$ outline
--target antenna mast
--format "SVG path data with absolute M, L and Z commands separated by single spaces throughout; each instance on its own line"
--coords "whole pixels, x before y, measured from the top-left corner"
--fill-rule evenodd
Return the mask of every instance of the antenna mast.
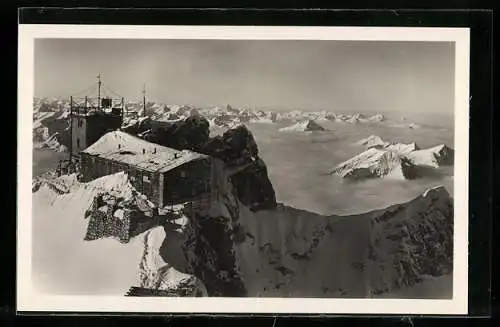
M 144 83 L 143 88 L 143 92 L 142 90 L 143 96 L 143 118 L 146 114 L 146 86 Z
M 101 96 L 100 98 L 101 90 L 101 83 L 102 85 L 101 77 L 101 73 L 99 73 L 97 77 L 98 81 L 98 109 L 101 109 Z

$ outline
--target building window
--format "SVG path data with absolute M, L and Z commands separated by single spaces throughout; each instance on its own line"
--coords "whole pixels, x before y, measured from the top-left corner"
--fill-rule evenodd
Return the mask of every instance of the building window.
M 78 137 L 76 141 L 77 141 L 77 148 L 80 148 L 80 140 Z
M 149 182 L 150 181 L 149 176 L 145 175 L 143 175 L 143 182 Z
M 181 171 L 181 177 L 184 178 L 186 177 L 186 172 L 185 171 Z

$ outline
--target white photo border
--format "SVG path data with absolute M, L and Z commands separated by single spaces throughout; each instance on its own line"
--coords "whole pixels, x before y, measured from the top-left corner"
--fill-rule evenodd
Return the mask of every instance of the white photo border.
M 65 25 L 19 24 L 18 75 L 18 190 L 17 227 L 17 312 L 29 311 L 74 312 L 221 313 L 229 314 L 247 313 L 344 314 L 430 314 L 434 315 L 467 314 L 468 306 L 468 189 L 469 129 L 469 60 L 470 30 L 466 28 L 367 27 L 222 26 L 187 26 L 85 25 Z M 449 300 L 372 299 L 298 298 L 226 298 L 212 297 L 200 298 L 148 297 L 140 298 L 120 296 L 59 296 L 37 293 L 33 287 L 31 278 L 32 226 L 32 112 L 34 89 L 34 42 L 36 38 L 101 39 L 196 39 L 301 40 L 392 41 L 430 41 L 455 43 L 455 113 L 454 146 L 455 150 L 454 181 L 454 219 L 453 298 Z

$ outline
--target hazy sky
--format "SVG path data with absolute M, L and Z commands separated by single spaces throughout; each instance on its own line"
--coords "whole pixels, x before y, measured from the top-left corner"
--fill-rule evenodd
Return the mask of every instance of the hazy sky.
M 454 47 L 452 43 L 403 42 L 283 41 L 182 40 L 95 40 L 47 39 L 35 41 L 35 97 L 69 96 L 79 92 L 96 82 L 97 73 L 102 73 L 104 84 L 130 100 L 139 100 L 144 82 L 150 99 L 168 103 L 204 105 L 224 105 L 311 110 L 386 112 L 428 112 L 453 113 L 454 83 Z

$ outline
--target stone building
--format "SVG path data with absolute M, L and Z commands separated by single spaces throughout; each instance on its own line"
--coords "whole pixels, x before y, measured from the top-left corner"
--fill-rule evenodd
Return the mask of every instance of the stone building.
M 107 133 L 89 147 L 80 152 L 82 181 L 86 182 L 104 176 L 123 171 L 127 173 L 132 184 L 137 191 L 147 196 L 151 202 L 160 207 L 197 200 L 203 197 L 211 197 L 217 190 L 215 179 L 216 171 L 221 171 L 216 167 L 220 160 L 214 159 L 209 156 L 186 150 L 181 151 L 161 146 L 144 140 L 121 131 L 114 131 Z

